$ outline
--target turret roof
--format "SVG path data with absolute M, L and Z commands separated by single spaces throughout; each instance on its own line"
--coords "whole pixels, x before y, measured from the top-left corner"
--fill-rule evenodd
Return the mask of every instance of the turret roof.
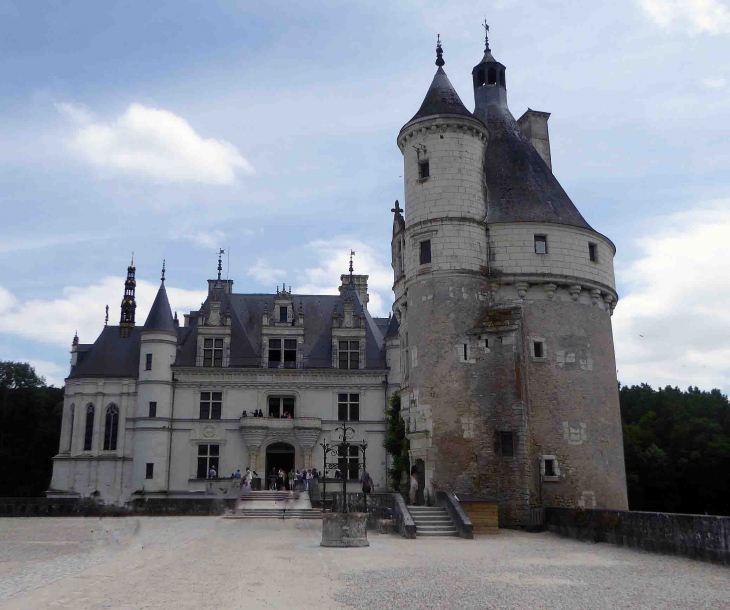
M 163 280 L 157 294 L 144 326 L 144 330 L 148 330 L 169 331 L 176 332 L 177 328 L 175 325 Z
M 424 117 L 439 114 L 457 114 L 471 117 L 472 113 L 465 107 L 451 83 L 442 67 L 439 66 L 420 108 L 416 114 L 412 117 L 411 121 Z

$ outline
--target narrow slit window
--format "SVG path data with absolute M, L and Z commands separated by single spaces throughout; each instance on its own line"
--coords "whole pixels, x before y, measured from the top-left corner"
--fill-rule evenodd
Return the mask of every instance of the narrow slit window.
M 430 175 L 430 167 L 428 161 L 424 161 L 419 163 L 419 179 L 427 179 Z
M 597 245 L 592 243 L 589 243 L 589 258 L 591 262 L 597 262 Z
M 153 479 L 154 475 L 154 463 L 146 463 L 146 474 L 145 478 L 148 480 Z
M 285 306 L 281 306 L 279 309 L 279 320 L 282 324 L 287 322 L 288 314 L 288 308 Z
M 426 240 L 421 242 L 420 243 L 420 254 L 419 258 L 420 264 L 427 264 L 431 262 L 431 240 Z
M 151 370 L 152 368 L 152 353 L 146 354 L 145 370 Z
M 157 415 L 157 403 L 156 401 L 153 401 L 149 402 L 149 417 L 154 419 Z
M 91 451 L 92 447 L 93 433 L 94 421 L 95 409 L 93 404 L 87 405 L 86 414 L 85 430 L 84 439 L 84 451 Z
M 547 237 L 544 235 L 534 235 L 535 254 L 547 254 Z
M 544 343 L 541 341 L 536 341 L 534 342 L 533 343 L 533 349 L 534 357 L 537 358 L 543 358 L 544 356 Z
M 500 432 L 500 439 L 501 453 L 502 457 L 514 457 L 514 436 L 512 432 Z
M 468 344 L 464 343 L 463 346 L 463 357 L 466 362 L 468 359 Z

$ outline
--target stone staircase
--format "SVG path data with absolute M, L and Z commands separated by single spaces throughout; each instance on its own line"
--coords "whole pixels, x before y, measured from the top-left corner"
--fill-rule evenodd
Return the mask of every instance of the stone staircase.
M 237 504 L 234 514 L 225 516 L 226 518 L 243 519 L 322 519 L 322 513 L 320 509 L 312 509 L 307 492 L 275 491 L 256 491 L 242 494 Z
M 458 536 L 458 532 L 451 518 L 445 509 L 441 507 L 413 506 L 409 506 L 408 509 L 416 526 L 416 536 L 447 536 L 454 537 Z

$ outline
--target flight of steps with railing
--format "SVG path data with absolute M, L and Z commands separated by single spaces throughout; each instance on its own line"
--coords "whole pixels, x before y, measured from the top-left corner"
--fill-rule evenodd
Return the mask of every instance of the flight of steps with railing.
M 304 492 L 276 491 L 255 491 L 241 494 L 234 513 L 227 518 L 246 519 L 322 519 L 322 509 L 312 509 L 308 494 Z
M 441 507 L 415 506 L 409 506 L 408 509 L 416 526 L 416 537 L 429 536 L 447 536 L 454 537 L 458 536 L 458 531 L 451 518 L 445 509 Z

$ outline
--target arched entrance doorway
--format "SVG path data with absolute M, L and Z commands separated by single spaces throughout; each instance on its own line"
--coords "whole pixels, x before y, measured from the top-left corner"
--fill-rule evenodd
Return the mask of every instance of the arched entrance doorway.
M 291 444 L 283 442 L 277 442 L 268 446 L 266 450 L 266 470 L 267 482 L 272 469 L 277 469 L 281 468 L 287 473 L 294 468 L 295 458 L 295 448 Z

